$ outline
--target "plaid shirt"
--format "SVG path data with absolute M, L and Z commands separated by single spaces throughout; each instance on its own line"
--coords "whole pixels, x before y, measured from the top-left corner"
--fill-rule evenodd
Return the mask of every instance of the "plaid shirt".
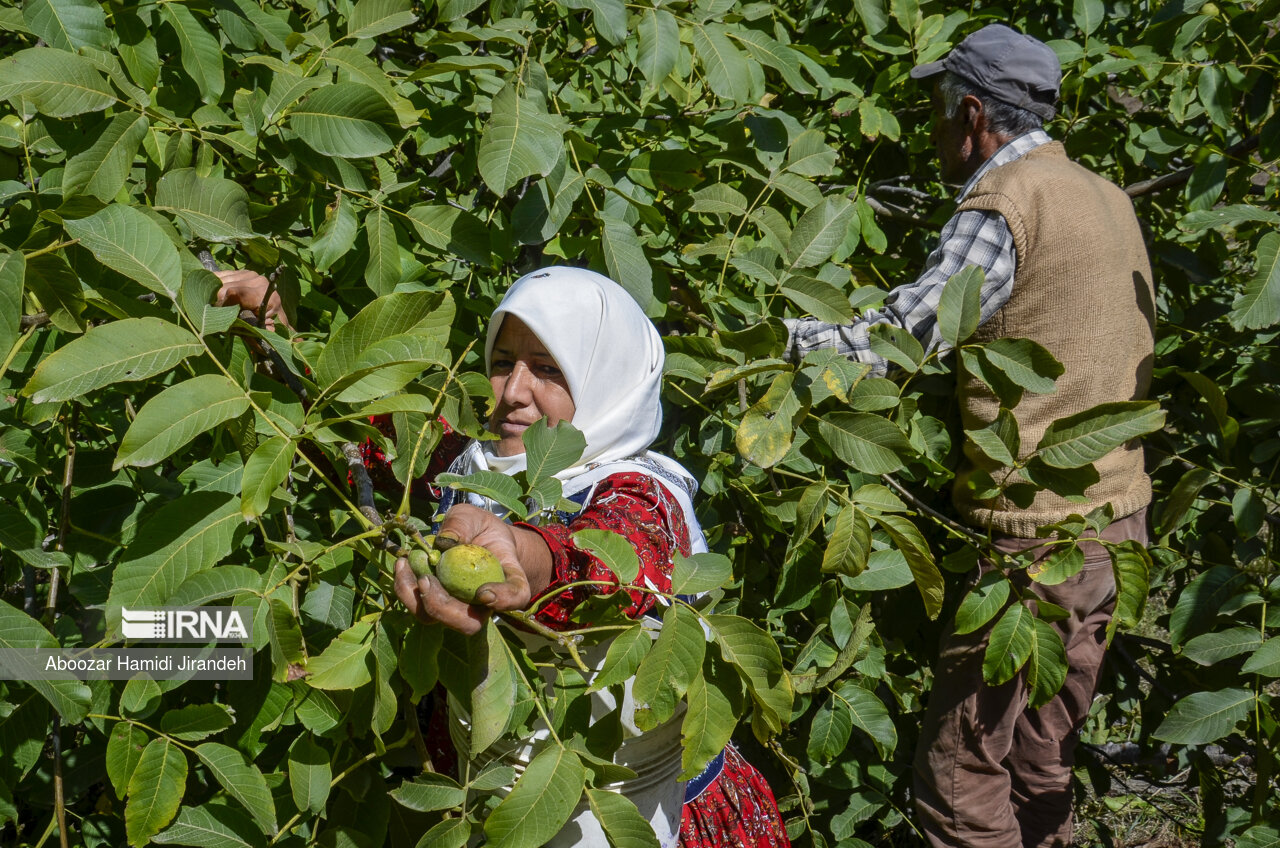
M 788 357 L 797 363 L 810 351 L 832 347 L 848 358 L 872 364 L 874 374 L 884 375 L 888 363 L 871 350 L 868 328 L 882 323 L 903 328 L 920 341 L 926 352 L 949 350 L 938 328 L 937 311 L 944 285 L 950 277 L 971 264 L 982 268 L 986 277 L 980 293 L 980 322 L 986 322 L 1006 303 L 1011 295 L 1016 267 L 1016 254 L 1013 236 L 1003 216 L 992 211 L 970 210 L 956 213 L 943 228 L 939 244 L 928 257 L 924 271 L 913 283 L 894 288 L 880 309 L 867 311 L 852 324 L 830 324 L 813 318 L 783 319 L 789 330 Z M 985 161 L 959 192 L 957 200 L 962 202 L 977 182 L 990 171 L 1052 140 L 1043 130 L 1035 130 L 1012 139 Z

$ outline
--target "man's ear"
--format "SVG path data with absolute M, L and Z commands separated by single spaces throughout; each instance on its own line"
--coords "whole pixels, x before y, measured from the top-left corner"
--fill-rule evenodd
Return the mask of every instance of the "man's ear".
M 961 108 L 965 127 L 972 130 L 978 130 L 985 129 L 985 111 L 982 102 L 976 97 L 972 95 L 967 95 L 962 99 Z

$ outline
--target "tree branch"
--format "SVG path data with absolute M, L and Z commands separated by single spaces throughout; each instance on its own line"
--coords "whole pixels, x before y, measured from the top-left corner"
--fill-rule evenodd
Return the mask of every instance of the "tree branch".
M 348 468 L 355 483 L 357 492 L 357 502 L 360 512 L 376 526 L 380 526 L 383 522 L 374 504 L 372 483 L 365 465 L 359 446 L 352 442 L 347 442 L 342 445 L 343 454 L 347 460 Z
M 1185 184 L 1194 172 L 1195 166 L 1129 185 L 1124 188 L 1125 193 L 1132 198 L 1142 196 Z M 1241 141 L 1224 151 L 1224 155 L 1228 157 L 1237 157 L 1251 152 L 1259 146 L 1259 136 L 1255 135 Z

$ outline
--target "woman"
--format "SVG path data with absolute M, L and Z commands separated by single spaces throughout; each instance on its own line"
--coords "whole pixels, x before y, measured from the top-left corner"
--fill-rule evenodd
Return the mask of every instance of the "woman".
M 498 440 L 470 443 L 449 469 L 464 474 L 486 469 L 514 475 L 525 468 L 523 432 L 539 419 L 571 421 L 587 441 L 581 461 L 559 474 L 565 496 L 583 508 L 547 524 L 502 522 L 503 509 L 473 494 L 447 508 L 438 533 L 485 546 L 500 559 L 507 580 L 482 586 L 474 606 L 451 598 L 434 577 L 415 578 L 404 559 L 396 563 L 396 592 L 408 609 L 424 621 L 435 621 L 474 634 L 491 612 L 526 608 L 535 598 L 553 597 L 537 614 L 549 627 L 563 626 L 587 590 L 559 591 L 577 580 L 617 580 L 601 562 L 573 545 L 572 533 L 589 528 L 614 530 L 632 542 L 642 565 L 638 583 L 669 592 L 673 556 L 707 550 L 691 505 L 697 482 L 676 462 L 646 449 L 660 431 L 660 393 L 664 354 L 660 336 L 632 298 L 616 283 L 592 271 L 552 267 L 518 279 L 494 313 L 486 338 L 486 360 L 497 404 L 487 426 Z M 626 740 L 617 757 L 640 775 L 619 788 L 652 824 L 662 846 L 789 846 L 773 796 L 763 778 L 731 746 L 688 786 L 680 783 L 679 713 L 665 725 L 642 734 L 631 720 L 631 705 L 625 695 L 622 712 Z M 550 845 L 604 845 L 604 836 L 589 810 L 581 809 Z M 628 616 L 640 617 L 654 608 L 655 595 L 631 590 Z M 512 763 L 529 762 L 533 745 L 521 743 L 499 753 Z M 616 707 L 608 690 L 593 695 L 593 715 L 603 715 Z

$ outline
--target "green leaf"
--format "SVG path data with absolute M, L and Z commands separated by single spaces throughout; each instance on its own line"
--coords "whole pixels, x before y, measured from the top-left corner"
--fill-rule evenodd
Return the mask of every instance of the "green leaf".
M 854 577 L 866 569 L 871 545 L 871 529 L 865 515 L 852 504 L 844 505 L 828 525 L 828 543 L 823 555 L 822 571 L 827 573 L 834 572 Z
M 734 666 L 747 684 L 752 699 L 763 711 L 770 726 L 778 731 L 781 722 L 790 716 L 793 694 L 790 678 L 785 670 L 777 642 L 766 632 L 747 619 L 730 615 L 714 614 L 707 616 L 707 621 L 713 632 L 713 637 L 720 649 L 722 658 Z
M 965 430 L 966 437 L 987 457 L 1004 466 L 1012 466 L 1019 455 L 1021 449 L 1020 432 L 1016 419 L 1010 410 L 1000 407 L 995 420 L 985 427 L 973 430 Z
M 108 776 L 118 798 L 124 799 L 132 776 L 148 743 L 148 734 L 129 721 L 120 721 L 115 723 L 109 736 L 106 751 L 106 767 Z
M 938 322 L 943 341 L 951 348 L 957 348 L 975 332 L 979 324 L 981 315 L 981 291 L 986 279 L 981 266 L 970 265 L 950 277 L 943 289 L 938 308 Z
M 0 649 L 23 654 L 34 654 L 34 649 L 59 650 L 60 644 L 47 630 L 31 617 L 0 600 Z M 26 676 L 25 684 L 35 690 L 50 703 L 67 724 L 80 723 L 89 711 L 91 694 L 89 687 L 79 680 L 52 680 L 42 679 L 35 673 Z
M 161 718 L 160 729 L 162 733 L 184 741 L 199 741 L 232 726 L 235 721 L 230 711 L 225 705 L 214 703 L 206 703 L 185 706 L 178 709 L 165 712 Z
M 633 694 L 636 704 L 636 724 L 643 730 L 651 729 L 668 720 L 674 713 L 678 700 L 684 696 L 694 677 L 700 674 L 706 647 L 706 638 L 697 614 L 682 604 L 676 603 L 667 608 L 659 636 L 637 670 L 633 686 Z
M 793 389 L 795 372 L 785 371 L 776 376 L 763 396 L 747 410 L 735 436 L 735 446 L 744 459 L 763 468 L 770 468 L 783 461 L 792 446 L 796 427 L 807 410 Z
M 263 578 L 260 573 L 246 566 L 224 564 L 212 569 L 196 573 L 182 583 L 170 597 L 169 603 L 176 607 L 191 607 L 204 605 L 211 601 L 230 597 L 244 593 L 260 593 L 263 589 Z
M 741 193 L 727 185 L 717 183 L 698 190 L 693 195 L 692 212 L 738 216 L 746 216 L 748 207 L 748 200 Z
M 632 801 L 621 794 L 604 789 L 587 788 L 586 793 L 589 806 L 605 832 L 610 848 L 659 848 L 659 842 L 648 819 L 643 816 Z
M 196 748 L 195 753 L 222 787 L 247 810 L 265 834 L 274 835 L 277 830 L 275 810 L 270 791 L 262 774 L 256 765 L 246 762 L 243 755 L 235 749 L 218 743 L 206 742 Z
M 336 400 L 351 403 L 363 402 L 399 391 L 433 365 L 447 365 L 447 354 L 437 340 L 429 335 L 414 332 L 380 339 L 366 347 L 351 365 L 352 370 L 324 386 L 326 400 Z
M 205 103 L 213 104 L 218 101 L 224 89 L 223 54 L 218 40 L 207 31 L 185 4 L 178 3 L 167 3 L 160 8 L 176 33 L 181 47 L 180 58 L 183 68 L 196 84 Z
M 941 611 L 944 589 L 944 580 L 934 560 L 928 544 L 914 523 L 901 516 L 884 514 L 876 517 L 876 521 L 890 536 L 895 544 L 904 555 L 910 568 L 929 617 L 934 619 Z
M 843 324 L 853 320 L 853 309 L 847 297 L 835 286 L 822 280 L 802 275 L 792 275 L 787 277 L 780 289 L 781 293 L 803 310 L 817 319 L 830 323 Z
M 182 281 L 182 272 L 178 252 L 159 225 L 144 213 L 132 207 L 113 204 L 88 217 L 64 222 L 67 232 L 92 252 L 99 261 L 116 271 L 135 280 L 155 292 L 175 299 Z
M 473 758 L 485 751 L 497 741 L 505 731 L 516 703 L 519 690 L 520 672 L 513 662 L 508 648 L 493 619 L 489 618 L 484 625 L 485 637 L 483 646 L 473 642 L 472 665 L 475 677 L 471 694 L 470 737 L 469 754 Z
M 962 634 L 970 633 L 987 624 L 1006 604 L 1010 595 L 1010 585 L 1008 579 L 997 569 L 983 575 L 975 586 L 966 595 L 955 615 L 955 633 Z
M 426 773 L 412 780 L 407 780 L 388 794 L 397 802 L 408 809 L 420 812 L 431 812 L 456 808 L 465 803 L 467 791 L 447 775 L 435 773 Z
M 986 649 L 983 664 L 983 676 L 990 685 L 999 685 L 1011 679 L 1026 663 L 1033 649 L 1034 633 L 1033 615 L 1024 604 L 1015 603 L 1006 610 L 992 630 Z
M 1228 688 L 1223 690 L 1194 692 L 1175 703 L 1163 721 L 1151 735 L 1156 739 L 1173 743 L 1191 745 L 1215 742 L 1231 733 L 1237 724 L 1247 718 L 1253 712 L 1254 698 L 1253 692 L 1243 688 Z
M 795 224 L 788 246 L 788 256 L 792 268 L 814 267 L 826 261 L 843 241 L 850 221 L 854 218 L 855 212 L 852 202 L 842 196 L 831 196 L 823 199 L 821 203 L 807 210 Z
M 272 496 L 284 482 L 291 468 L 297 445 L 289 438 L 274 436 L 259 443 L 245 464 L 242 481 L 241 514 L 246 519 L 256 518 L 267 511 Z
M 109 86 L 101 76 L 93 63 L 81 56 L 62 50 L 45 47 L 32 47 L 0 60 L 0 101 L 20 96 L 28 101 L 42 114 L 62 118 L 103 110 L 117 101 Z
M 1028 339 L 1001 338 L 983 347 L 977 354 L 976 360 L 996 370 L 1015 385 L 1024 390 L 1039 394 L 1050 394 L 1056 390 L 1056 380 L 1064 371 L 1063 366 L 1043 347 Z M 993 380 L 979 368 L 976 374 L 991 386 Z M 973 360 L 966 359 L 965 363 L 967 368 Z M 1004 404 L 1010 407 L 1016 400 Z
M 821 705 L 814 715 L 810 728 L 806 752 L 811 759 L 829 763 L 836 755 L 845 751 L 852 733 L 853 724 L 850 710 L 843 699 L 834 693 Z
M 520 486 L 513 478 L 499 472 L 489 471 L 478 471 L 464 477 L 453 473 L 445 473 L 437 476 L 437 484 L 460 490 L 473 492 L 498 503 L 514 514 L 523 516 L 525 513 Z
M 419 291 L 393 294 L 378 298 L 362 309 L 357 315 L 334 332 L 315 364 L 316 378 L 323 385 L 330 385 L 357 369 L 371 346 L 380 341 L 398 335 L 410 333 L 434 339 L 443 345 L 448 339 L 448 330 L 453 318 L 453 302 L 439 293 Z
M 681 779 L 690 780 L 698 776 L 712 759 L 723 751 L 730 741 L 737 724 L 742 705 L 742 682 L 736 673 L 708 655 L 704 660 L 703 673 L 694 677 L 690 684 L 687 695 L 688 706 L 681 728 L 683 750 Z
M 492 115 L 482 135 L 477 152 L 479 171 L 486 184 L 496 195 L 503 196 L 519 181 L 530 176 L 548 176 L 564 155 L 564 137 L 561 122 L 548 114 L 544 101 L 526 89 L 523 95 L 517 93 L 515 86 L 507 85 L 493 98 Z
M 73 54 L 82 46 L 106 47 L 106 37 L 109 32 L 102 7 L 93 0 L 27 0 L 22 5 L 22 17 L 30 31 L 38 36 L 49 45 Z
M 1050 624 L 1039 618 L 1033 618 L 1031 632 L 1031 649 L 1026 668 L 1026 682 L 1028 689 L 1029 703 L 1034 709 L 1049 702 L 1058 692 L 1064 683 L 1068 669 L 1068 663 L 1062 639 Z
M 238 417 L 248 409 L 249 399 L 240 387 L 221 374 L 207 374 L 194 377 L 166 389 L 147 402 L 140 410 L 121 441 L 113 467 L 113 471 L 126 466 L 145 467 L 154 465 L 170 456 L 199 435 L 230 419 Z
M 1270 678 L 1280 677 L 1280 637 L 1272 637 L 1262 644 L 1243 664 L 1241 672 L 1245 674 L 1255 674 Z
M 335 637 L 320 655 L 310 658 L 306 664 L 308 672 L 307 683 L 313 688 L 325 690 L 340 690 L 357 689 L 372 681 L 371 626 L 368 622 L 360 622 Z
M 473 263 L 486 264 L 490 259 L 490 239 L 488 227 L 472 213 L 452 206 L 420 204 L 411 208 L 406 213 L 420 238 L 430 246 L 453 253 Z
M 801 133 L 792 143 L 789 149 L 786 164 L 787 170 L 808 177 L 824 177 L 830 175 L 836 168 L 838 155 L 835 149 L 826 144 L 825 135 L 821 130 L 809 129 Z
M 1126 443 L 1143 435 L 1164 428 L 1165 414 L 1155 401 L 1128 401 L 1102 404 L 1050 424 L 1037 447 L 1037 456 L 1048 465 L 1059 468 L 1075 468 L 1095 462 Z
M 901 467 L 911 447 L 905 436 L 897 426 L 883 417 L 867 413 L 831 413 L 818 420 L 819 434 L 839 458 L 857 470 L 871 474 L 891 473 Z
M 423 848 L 465 848 L 472 834 L 472 825 L 469 819 L 463 818 L 448 818 L 428 830 L 417 844 Z
M 171 821 L 178 810 L 186 787 L 188 765 L 185 754 L 170 739 L 158 738 L 151 741 L 143 752 L 130 780 L 126 807 L 124 815 L 129 845 L 143 846 Z
M 1074 0 L 1072 8 L 1072 18 L 1082 35 L 1087 36 L 1092 35 L 1098 28 L 1105 17 L 1105 8 L 1103 0 Z
M 195 573 L 211 567 L 227 555 L 243 525 L 236 500 L 221 492 L 195 492 L 166 504 L 152 514 L 116 568 L 107 603 L 108 626 L 110 630 L 118 631 L 122 607 L 133 609 L 158 607 L 166 604 L 175 590 Z
M 725 28 L 720 25 L 694 24 L 691 31 L 694 50 L 705 71 L 707 84 L 718 98 L 733 102 L 743 102 L 750 98 L 750 70 L 746 59 L 727 37 Z
M 591 682 L 590 691 L 601 691 L 611 686 L 620 684 L 629 679 L 634 675 L 653 645 L 654 640 L 650 630 L 643 626 L 637 625 L 617 634 L 610 643 L 601 669 Z
M 622 45 L 627 39 L 627 11 L 622 0 L 560 0 L 570 9 L 587 9 L 592 11 L 593 21 L 597 33 L 607 42 L 614 45 Z
M 232 180 L 199 176 L 194 169 L 181 169 L 165 173 L 156 184 L 155 208 L 175 213 L 185 220 L 195 235 L 207 241 L 230 242 L 252 238 L 254 234 L 248 211 L 248 195 L 244 188 Z
M 1261 329 L 1280 322 L 1280 233 L 1270 231 L 1259 241 L 1255 257 L 1255 274 L 1235 301 L 1228 317 L 1233 327 L 1238 330 Z
M 22 252 L 5 252 L 0 258 L 0 350 L 0 355 L 7 356 L 19 337 L 26 264 Z
M 633 584 L 638 577 L 640 565 L 639 558 L 632 544 L 624 536 L 609 530 L 585 529 L 575 532 L 572 537 L 575 547 L 587 552 L 597 559 L 617 576 L 623 585 Z
M 303 141 L 318 153 L 344 158 L 365 158 L 379 155 L 391 149 L 394 143 L 387 127 L 395 127 L 398 121 L 392 106 L 375 90 L 357 82 L 340 82 L 322 88 L 308 96 L 289 113 L 289 124 Z
M 401 279 L 402 267 L 397 238 L 394 226 L 389 216 L 381 209 L 374 209 L 367 214 L 363 224 L 368 251 L 368 260 L 365 271 L 365 280 L 370 289 L 379 296 L 390 294 Z
M 601 249 L 610 278 L 619 282 L 643 308 L 648 309 L 653 298 L 652 269 L 639 239 L 631 225 L 614 218 L 602 211 L 597 217 L 601 225 Z
M 288 774 L 290 787 L 295 806 L 299 811 L 317 814 L 323 812 L 330 793 L 332 773 L 328 752 L 307 734 L 300 734 L 290 747 L 288 761 Z
M 637 25 L 638 46 L 636 64 L 648 82 L 649 89 L 657 89 L 674 69 L 679 55 L 679 29 L 675 17 L 666 9 L 647 7 L 640 10 Z
M 348 37 L 354 39 L 371 38 L 398 30 L 413 24 L 418 18 L 413 12 L 410 0 L 360 0 L 354 5 L 347 23 Z
M 671 593 L 678 595 L 696 595 L 716 589 L 731 581 L 733 577 L 732 561 L 726 556 L 712 552 L 697 553 L 687 558 L 676 551 L 671 579 Z
M 1200 665 L 1208 666 L 1243 653 L 1254 651 L 1262 645 L 1262 636 L 1254 626 L 1235 626 L 1225 630 L 1206 633 L 1191 639 L 1184 645 L 1181 652 L 1182 656 Z
M 350 251 L 354 245 L 357 233 L 358 224 L 352 203 L 345 194 L 339 193 L 334 203 L 326 208 L 326 217 L 311 245 L 313 261 L 317 271 L 324 272 Z
M 1179 229 L 1194 234 L 1201 234 L 1207 229 L 1219 227 L 1237 227 L 1242 223 L 1259 222 L 1280 225 L 1280 214 L 1272 211 L 1248 204 L 1235 204 L 1213 209 L 1192 211 L 1183 216 L 1178 222 Z
M 841 699 L 849 711 L 852 724 L 862 730 L 870 736 L 883 757 L 888 758 L 896 748 L 897 740 L 896 728 L 884 704 L 874 693 L 863 688 L 853 681 L 847 681 L 833 694 Z
M 526 478 L 530 486 L 536 486 L 539 482 L 575 465 L 581 457 L 586 445 L 584 436 L 567 421 L 559 421 L 555 427 L 548 427 L 545 416 L 533 424 L 521 435 L 526 451 L 527 465 Z
M 166 830 L 153 837 L 151 841 L 155 843 L 194 846 L 198 848 L 264 848 L 266 841 L 252 821 L 237 810 L 221 803 L 205 803 L 197 807 L 182 807 L 172 825 Z
M 547 843 L 565 824 L 582 796 L 586 781 L 586 770 L 576 754 L 565 748 L 550 746 L 541 751 L 530 763 L 510 793 L 485 820 L 484 831 L 490 848 L 536 848 Z
M 1084 565 L 1085 559 L 1083 551 L 1075 543 L 1058 548 L 1047 557 L 1029 568 L 1028 572 L 1034 581 L 1043 585 L 1058 585 L 1079 573 Z
M 55 327 L 69 333 L 79 333 L 84 331 L 86 326 L 82 314 L 86 305 L 84 288 L 78 276 L 60 254 L 46 254 L 30 258 L 26 263 L 25 285 L 29 292 L 37 298 Z
M 112 118 L 89 147 L 68 160 L 63 177 L 63 193 L 68 197 L 84 193 L 109 203 L 120 191 L 129 175 L 135 156 L 149 125 L 145 116 L 123 113 Z

